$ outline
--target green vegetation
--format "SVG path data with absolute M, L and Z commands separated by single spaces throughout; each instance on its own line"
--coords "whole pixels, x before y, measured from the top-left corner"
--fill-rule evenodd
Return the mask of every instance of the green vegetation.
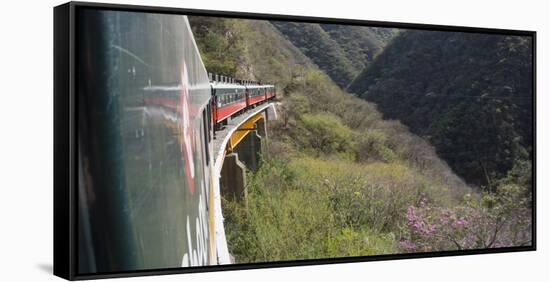
M 194 32 L 199 46 L 208 45 L 210 40 L 223 41 L 228 49 L 239 48 L 242 52 L 239 59 L 219 58 L 235 62 L 236 66 L 229 75 L 273 82 L 277 85 L 279 119 L 269 124 L 268 148 L 259 171 L 247 175 L 247 200 L 238 202 L 229 197 L 222 201 L 226 232 L 230 250 L 238 263 L 371 255 L 405 252 L 475 248 L 486 242 L 484 246 L 497 247 L 530 243 L 529 190 L 531 170 L 527 162 L 517 162 L 507 175 L 495 184 L 498 188 L 492 191 L 480 192 L 469 187 L 438 157 L 433 147 L 422 138 L 410 133 L 407 127 L 395 120 L 384 120 L 375 105 L 345 92 L 332 81 L 337 79 L 325 66 L 335 62 L 334 58 L 326 58 L 323 65 L 317 57 L 294 45 L 281 32 L 280 24 L 263 21 L 241 20 L 237 24 L 231 19 L 221 25 L 204 25 L 208 33 Z M 321 46 L 330 36 L 332 27 L 310 25 L 305 30 L 317 33 L 326 29 L 325 35 L 313 36 L 322 39 Z M 382 29 L 371 29 L 378 37 L 387 40 L 395 33 Z M 335 54 L 353 54 L 342 49 L 326 48 Z M 206 68 L 210 70 L 223 63 L 206 61 Z M 215 50 L 202 50 L 204 56 L 212 58 Z M 239 42 L 226 41 L 228 30 Z M 195 32 L 197 20 L 193 16 L 190 21 Z M 333 68 L 347 67 L 346 59 L 342 65 L 335 64 Z
M 321 24 L 322 29 L 342 48 L 346 56 L 357 70 L 357 74 L 367 66 L 383 49 L 390 40 L 398 33 L 398 29 L 388 28 L 377 28 L 360 26 L 356 26 L 329 24 Z
M 240 33 L 236 32 L 237 29 L 241 24 L 240 20 L 212 17 L 189 17 L 190 23 L 193 27 L 194 37 L 201 40 L 196 40 L 204 64 L 208 66 L 209 72 L 229 76 L 235 76 L 238 67 L 243 58 L 244 45 Z
M 495 192 L 498 180 L 502 178 L 519 162 L 532 159 L 532 78 L 531 51 L 532 43 L 528 37 L 423 31 L 406 31 L 397 36 L 379 57 L 355 80 L 349 89 L 377 105 L 386 118 L 402 120 L 415 133 L 427 138 L 435 147 L 439 156 L 446 160 L 456 173 L 472 184 L 486 187 Z
M 247 205 L 245 206 L 232 201 L 223 202 L 228 237 L 233 255 L 241 262 L 258 262 L 301 259 L 307 259 L 388 253 L 397 252 L 393 234 L 374 231 L 368 228 L 366 216 L 374 217 L 374 212 L 363 214 L 361 209 L 352 209 L 357 192 L 362 190 L 359 181 L 353 186 L 347 185 L 354 181 L 345 176 L 353 176 L 365 180 L 357 170 L 348 170 L 347 162 L 334 162 L 308 158 L 299 160 L 295 159 L 289 164 L 276 159 L 268 159 L 255 175 L 249 177 Z M 336 184 L 348 189 L 336 189 Z

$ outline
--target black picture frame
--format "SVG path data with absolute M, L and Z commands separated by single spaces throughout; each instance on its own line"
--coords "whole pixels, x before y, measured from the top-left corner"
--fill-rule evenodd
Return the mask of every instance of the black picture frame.
M 54 264 L 54 275 L 70 280 L 80 280 L 106 278 L 173 274 L 218 271 L 313 265 L 421 258 L 514 252 L 533 251 L 537 250 L 536 225 L 536 181 L 536 154 L 537 150 L 536 141 L 536 31 L 531 31 L 410 23 L 299 16 L 207 10 L 177 8 L 80 2 L 70 2 L 54 8 Z M 532 200 L 532 246 L 510 247 L 489 249 L 400 254 L 339 258 L 290 261 L 177 268 L 154 270 L 141 270 L 111 273 L 102 273 L 81 275 L 77 273 L 77 248 L 76 244 L 77 194 L 78 176 L 75 169 L 77 162 L 77 137 L 76 106 L 78 98 L 75 92 L 77 80 L 75 76 L 76 64 L 75 55 L 78 50 L 76 45 L 75 13 L 80 8 L 168 14 L 178 14 L 246 19 L 287 21 L 353 25 L 439 31 L 450 31 L 472 33 L 499 34 L 527 36 L 532 38 L 533 94 L 533 160 L 532 179 L 533 183 Z

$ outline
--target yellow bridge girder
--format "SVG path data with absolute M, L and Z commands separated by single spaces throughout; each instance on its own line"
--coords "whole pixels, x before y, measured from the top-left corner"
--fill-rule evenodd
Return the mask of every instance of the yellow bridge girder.
M 257 114 L 248 119 L 247 121 L 240 125 L 238 129 L 233 132 L 230 138 L 226 148 L 226 152 L 233 151 L 238 144 L 242 141 L 251 130 L 255 130 L 256 128 L 256 122 L 264 118 L 263 114 L 261 112 Z

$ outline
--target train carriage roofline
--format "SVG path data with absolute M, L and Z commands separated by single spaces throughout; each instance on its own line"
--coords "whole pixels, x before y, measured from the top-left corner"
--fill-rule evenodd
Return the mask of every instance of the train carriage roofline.
M 243 85 L 239 84 L 226 83 L 212 82 L 210 84 L 212 88 L 217 89 L 245 89 L 247 88 Z
M 266 88 L 266 85 L 246 85 L 246 88 L 252 89 L 265 88 Z

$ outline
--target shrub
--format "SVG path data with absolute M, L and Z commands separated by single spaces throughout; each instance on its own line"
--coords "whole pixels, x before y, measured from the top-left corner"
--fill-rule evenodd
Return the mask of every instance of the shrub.
M 394 237 L 392 233 L 384 234 L 377 233 L 365 228 L 357 230 L 350 227 L 346 227 L 327 240 L 326 253 L 327 257 L 344 257 L 363 256 L 385 254 L 395 253 L 396 249 L 394 246 Z
M 495 193 L 486 192 L 479 199 L 475 199 L 469 195 L 466 196 L 463 204 L 452 208 L 446 208 L 430 206 L 426 201 L 422 201 L 419 206 L 409 206 L 407 213 L 407 225 L 405 229 L 404 236 L 400 241 L 401 250 L 407 252 L 497 248 L 501 247 L 524 246 L 531 244 L 531 214 L 529 197 L 525 197 L 525 191 L 519 186 L 511 184 L 499 186 Z
M 386 137 L 382 131 L 376 130 L 371 130 L 357 136 L 357 159 L 362 162 L 373 161 L 378 161 L 389 162 L 397 159 L 397 157 L 393 150 L 388 147 L 387 144 Z
M 343 125 L 341 121 L 334 115 L 327 113 L 321 114 L 303 114 L 295 128 L 293 130 L 293 136 L 299 146 L 307 150 L 313 151 L 316 155 L 325 154 L 325 155 L 337 153 L 352 154 L 354 151 L 353 145 L 351 140 L 352 132 L 347 126 Z

